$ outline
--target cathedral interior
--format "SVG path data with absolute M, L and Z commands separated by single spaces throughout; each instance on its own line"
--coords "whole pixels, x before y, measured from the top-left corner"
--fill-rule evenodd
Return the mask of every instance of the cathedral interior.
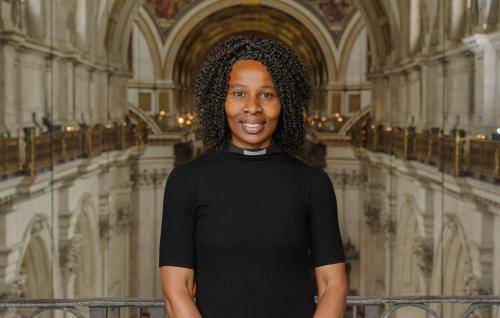
M 315 86 L 308 123 L 307 146 L 309 164 L 323 167 L 334 184 L 339 210 L 339 220 L 347 256 L 350 296 L 500 295 L 500 55 L 500 0 L 111 0 L 0 0 L 0 299 L 161 298 L 161 283 L 157 262 L 163 189 L 170 169 L 199 155 L 202 146 L 197 124 L 192 91 L 195 77 L 212 46 L 234 34 L 252 34 L 275 39 L 294 49 L 310 68 Z M 442 317 L 458 317 L 465 304 L 447 304 L 440 309 Z M 425 313 L 403 308 L 394 317 L 428 317 Z M 499 307 L 475 312 L 478 317 L 500 317 Z

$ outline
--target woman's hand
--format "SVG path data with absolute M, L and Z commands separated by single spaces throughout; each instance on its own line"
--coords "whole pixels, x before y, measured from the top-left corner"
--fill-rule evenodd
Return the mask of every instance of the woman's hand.
M 161 266 L 162 287 L 167 313 L 169 318 L 202 318 L 202 317 L 196 306 L 194 299 L 195 292 L 194 275 L 194 269 L 172 266 Z
M 345 269 L 345 263 L 340 263 L 332 264 L 316 267 L 315 272 L 318 289 L 318 304 L 313 318 L 341 318 L 345 309 L 348 290 L 348 286 L 347 277 Z

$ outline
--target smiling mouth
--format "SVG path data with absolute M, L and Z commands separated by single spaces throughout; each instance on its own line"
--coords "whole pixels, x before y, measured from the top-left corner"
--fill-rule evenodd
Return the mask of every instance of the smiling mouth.
M 260 133 L 263 129 L 264 127 L 265 121 L 257 120 L 253 120 L 255 121 L 239 121 L 240 125 L 241 124 L 244 131 L 249 134 L 256 134 Z

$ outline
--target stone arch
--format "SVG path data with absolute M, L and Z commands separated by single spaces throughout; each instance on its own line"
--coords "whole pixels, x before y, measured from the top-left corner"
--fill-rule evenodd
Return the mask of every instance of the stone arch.
M 425 236 L 425 231 L 423 218 L 420 212 L 415 198 L 409 194 L 405 194 L 399 212 L 397 224 L 396 239 L 396 252 L 395 263 L 396 274 L 395 281 L 396 285 L 394 289 L 398 295 L 423 295 L 427 294 L 430 275 L 432 267 L 432 248 L 431 243 Z M 403 307 L 396 314 L 397 317 L 426 317 L 425 312 L 409 307 Z
M 60 251 L 61 269 L 63 280 L 69 296 L 84 298 L 85 297 L 94 297 L 96 293 L 95 289 L 98 284 L 98 263 L 99 240 L 97 227 L 96 214 L 96 209 L 89 194 L 83 194 L 80 199 L 74 213 L 72 214 L 70 223 L 66 235 L 61 241 Z
M 91 219 L 90 212 L 83 210 L 80 215 L 76 224 L 74 237 L 79 239 L 79 261 L 75 271 L 74 292 L 75 297 L 84 298 L 94 297 L 96 292 L 95 288 L 97 284 L 97 260 L 98 242 L 97 242 Z
M 37 214 L 31 219 L 26 228 L 23 238 L 23 246 L 20 253 L 18 269 L 18 277 L 20 277 L 21 293 L 24 298 L 30 299 L 54 298 L 58 292 L 52 289 L 53 283 L 53 270 L 52 272 L 53 263 L 51 258 L 52 252 L 52 243 L 47 215 Z M 26 310 L 19 309 L 17 312 L 20 314 L 27 313 Z M 48 314 L 42 315 L 42 317 L 47 318 Z
M 101 58 L 109 50 L 112 65 L 126 66 L 126 48 L 128 44 L 130 32 L 139 10 L 146 0 L 114 0 L 105 6 L 101 5 L 99 9 L 99 30 L 103 30 L 97 36 L 97 41 L 103 45 L 100 54 Z M 382 61 L 388 56 L 393 48 L 397 48 L 399 39 L 390 36 L 397 33 L 400 28 L 400 15 L 398 4 L 393 1 L 378 0 L 370 1 L 353 0 L 353 3 L 362 14 L 365 22 L 367 24 L 370 41 L 374 48 L 374 61 Z M 229 0 L 225 1 L 207 0 L 192 6 L 176 23 L 165 42 L 164 46 L 167 50 L 165 59 L 164 72 L 166 79 L 171 79 L 174 72 L 174 62 L 183 40 L 194 26 L 205 17 L 230 6 L 249 4 L 247 0 Z M 265 6 L 269 6 L 286 13 L 304 23 L 305 27 L 309 29 L 320 45 L 322 53 L 326 55 L 326 60 L 329 67 L 326 71 L 330 83 L 335 77 L 335 61 L 338 57 L 338 49 L 330 35 L 328 29 L 312 11 L 307 9 L 299 2 L 283 0 L 262 0 L 259 4 Z
M 398 6 L 397 1 L 380 1 L 376 0 L 372 1 L 353 0 L 353 3 L 361 13 L 367 26 L 371 44 L 373 44 L 374 50 L 374 60 L 376 65 L 381 66 L 385 64 L 391 52 L 394 48 L 398 48 L 399 37 L 390 35 L 399 34 L 400 29 L 399 18 L 400 12 Z
M 228 8 L 240 5 L 244 5 L 247 2 L 243 0 L 231 0 L 225 1 L 207 0 L 200 3 L 192 8 L 186 14 L 182 16 L 172 29 L 168 37 L 165 42 L 165 47 L 167 48 L 164 69 L 164 73 L 167 80 L 174 78 L 175 67 L 175 63 L 181 47 L 184 41 L 188 36 L 193 28 L 201 21 L 210 15 Z M 338 49 L 324 24 L 311 12 L 303 7 L 300 3 L 291 1 L 278 0 L 274 1 L 262 1 L 260 5 L 271 7 L 287 14 L 301 22 L 311 33 L 320 47 L 321 51 L 324 56 L 326 63 L 327 83 L 332 82 L 336 79 L 336 62 L 338 53 Z
M 458 220 L 449 218 L 452 223 L 445 228 L 445 238 L 443 242 L 443 267 L 443 285 L 442 289 L 444 294 L 450 294 L 457 295 L 464 294 L 465 290 L 465 283 L 464 279 L 470 262 L 468 260 L 468 252 L 464 240 L 463 235 L 459 229 L 459 225 Z M 446 303 L 443 307 L 443 313 L 445 317 L 453 315 L 457 315 L 465 309 L 465 305 L 458 304 L 452 305 Z
M 345 79 L 348 66 L 349 59 L 351 56 L 353 48 L 365 24 L 360 14 L 356 13 L 350 21 L 345 33 L 348 36 L 343 38 L 340 44 L 342 49 L 339 60 L 338 65 L 339 70 L 338 73 L 338 79 Z
M 372 105 L 367 105 L 367 106 L 361 109 L 356 113 L 349 117 L 348 119 L 338 132 L 339 135 L 344 136 L 348 135 L 354 127 L 358 127 L 365 124 L 370 118 L 373 109 Z
M 396 243 L 397 259 L 402 265 L 395 267 L 400 270 L 397 281 L 399 286 L 397 286 L 401 294 L 426 294 L 426 280 L 422 277 L 428 272 L 425 267 L 432 265 L 424 263 L 433 260 L 424 259 L 426 256 L 419 253 L 429 253 L 429 242 L 425 242 L 425 230 L 423 227 L 423 219 L 417 205 L 414 197 L 410 194 L 406 194 L 400 209 L 398 220 L 398 227 L 396 235 Z
M 433 287 L 435 293 L 439 293 L 445 295 L 470 295 L 479 293 L 478 278 L 480 276 L 478 263 L 479 259 L 470 256 L 475 253 L 476 247 L 468 241 L 461 223 L 457 216 L 451 213 L 446 213 L 443 221 L 444 225 L 441 237 L 435 258 L 433 283 L 437 285 Z M 467 306 L 466 304 L 442 304 L 442 317 L 453 317 L 458 316 L 464 311 Z
M 155 74 L 155 78 L 162 78 L 162 61 L 161 52 L 158 44 L 162 43 L 161 42 L 158 31 L 153 28 L 157 28 L 156 27 L 151 19 L 151 17 L 141 6 L 136 22 L 137 26 L 144 37 L 148 45 L 149 51 L 152 59 L 153 69 Z
M 129 101 L 128 106 L 129 115 L 139 123 L 146 125 L 151 131 L 154 134 L 160 134 L 161 130 L 157 123 L 150 117 L 141 109 L 136 105 L 132 104 Z
M 127 63 L 127 54 L 126 54 L 132 28 L 140 7 L 141 7 L 146 0 L 115 0 L 110 5 L 105 8 L 105 15 L 103 33 L 100 34 L 98 39 L 100 39 L 104 45 L 104 53 L 108 55 L 109 59 L 108 62 L 116 67 L 123 68 Z

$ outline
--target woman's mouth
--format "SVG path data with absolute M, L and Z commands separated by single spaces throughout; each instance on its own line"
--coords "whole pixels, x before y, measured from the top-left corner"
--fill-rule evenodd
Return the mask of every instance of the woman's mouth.
M 243 121 L 239 123 L 241 124 L 244 131 L 249 134 L 257 134 L 261 132 L 263 130 L 264 126 L 264 122 L 247 122 Z

